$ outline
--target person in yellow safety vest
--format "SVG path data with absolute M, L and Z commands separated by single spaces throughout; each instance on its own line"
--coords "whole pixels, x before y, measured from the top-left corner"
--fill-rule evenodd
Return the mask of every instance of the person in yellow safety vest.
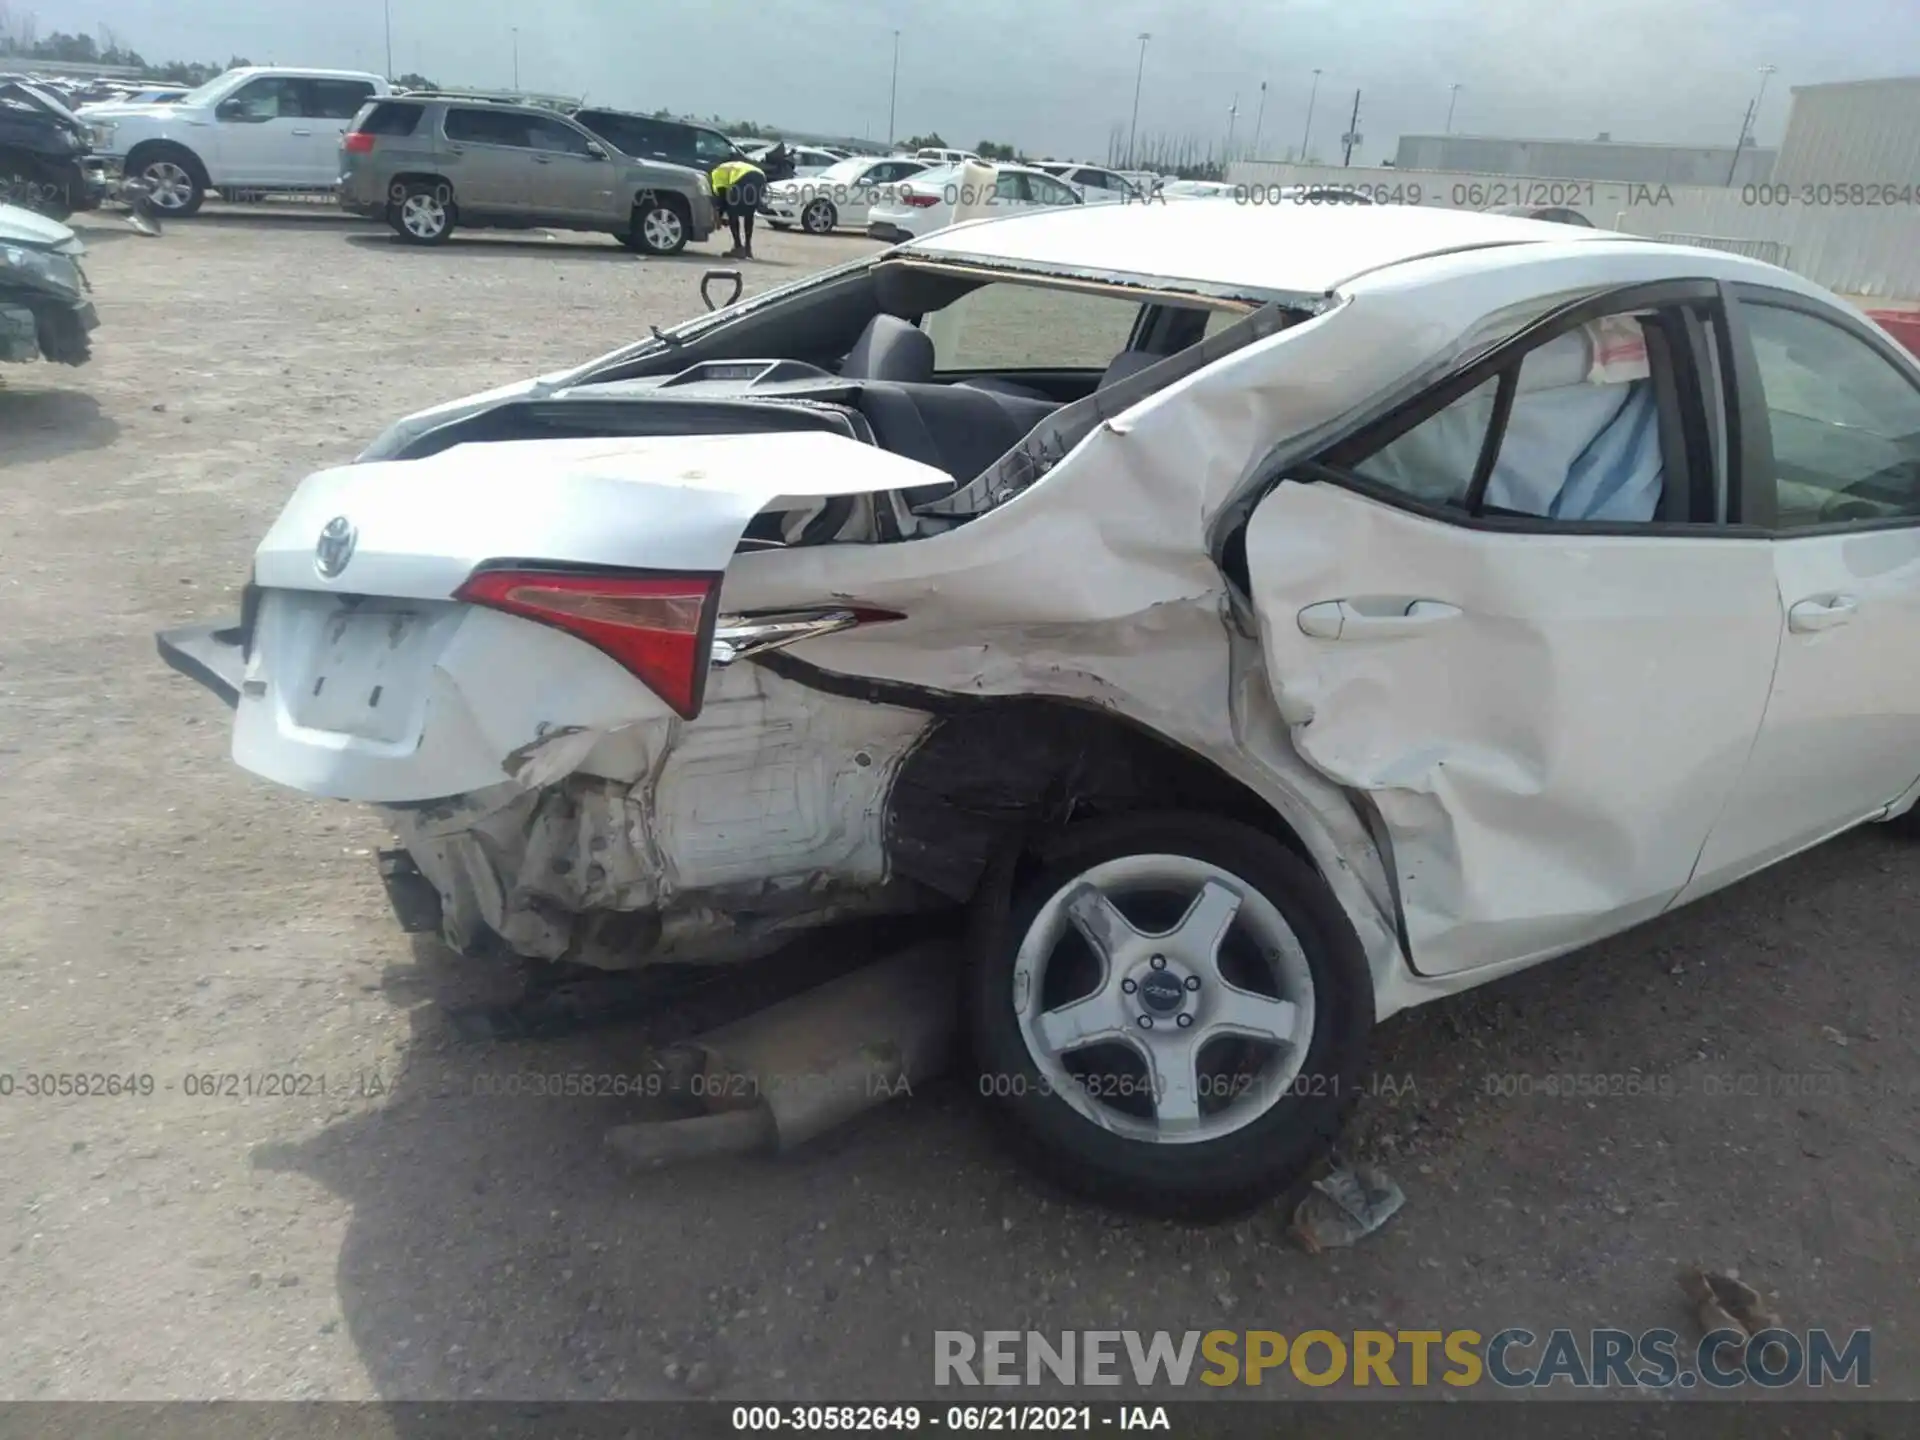
M 763 197 L 767 178 L 761 167 L 743 159 L 724 161 L 712 170 L 710 180 L 717 208 L 727 223 L 733 239 L 733 247 L 724 258 L 753 258 L 751 247 L 756 209 Z

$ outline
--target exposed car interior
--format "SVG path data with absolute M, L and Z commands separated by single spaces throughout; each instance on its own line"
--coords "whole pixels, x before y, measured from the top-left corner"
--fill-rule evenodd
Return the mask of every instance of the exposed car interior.
M 1022 446 L 1058 458 L 1106 413 L 1116 413 L 1172 379 L 1274 328 L 1273 315 L 1258 332 L 1212 322 L 1242 320 L 1253 306 L 1234 302 L 1170 304 L 1121 292 L 988 279 L 935 267 L 880 265 L 711 327 L 689 342 L 669 337 L 666 349 L 635 358 L 550 398 L 518 401 L 449 423 L 414 440 L 398 458 L 416 458 L 471 441 L 611 434 L 700 434 L 821 428 L 924 464 L 948 479 L 901 492 L 895 523 L 877 525 L 866 538 L 886 540 L 921 531 L 903 511 L 950 499 Z M 1051 304 L 1098 303 L 1112 349 L 1088 350 L 1083 363 L 994 374 L 945 366 L 928 319 L 986 286 L 1044 289 Z M 830 515 L 800 532 L 757 525 L 750 540 L 846 538 Z M 1177 355 L 1184 359 L 1144 382 L 1141 375 Z M 944 523 L 952 524 L 984 507 L 959 506 Z M 836 502 L 840 521 L 852 502 Z

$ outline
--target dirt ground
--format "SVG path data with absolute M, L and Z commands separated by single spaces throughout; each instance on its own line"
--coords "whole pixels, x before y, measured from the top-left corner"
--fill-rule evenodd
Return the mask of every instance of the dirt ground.
M 1914 1001 L 1920 853 L 1893 834 L 1859 833 L 1612 943 L 1389 1024 L 1350 1148 L 1385 1165 L 1407 1192 L 1404 1212 L 1356 1250 L 1312 1258 L 1287 1246 L 1278 1210 L 1210 1230 L 1133 1222 L 1063 1204 L 1009 1165 L 961 1082 L 926 1087 L 800 1157 L 630 1178 L 609 1167 L 599 1145 L 622 1102 L 497 1097 L 497 1076 L 631 1068 L 642 1031 L 626 1025 L 564 1040 L 503 1044 L 459 1040 L 438 1003 L 500 982 L 398 933 L 370 859 L 385 837 L 362 809 L 306 800 L 250 779 L 227 760 L 227 711 L 155 658 L 156 628 L 233 611 L 251 549 L 303 472 L 345 459 L 402 412 L 585 357 L 699 308 L 695 285 L 717 244 L 677 261 L 641 261 L 600 240 L 463 238 L 438 251 L 404 249 L 370 226 L 252 213 L 211 214 L 147 241 L 109 218 L 85 222 L 102 323 L 88 368 L 7 367 L 0 402 L 0 1073 L 1 1398 L 631 1398 L 707 1392 L 755 1399 L 927 1396 L 934 1330 L 1133 1328 L 1688 1328 L 1673 1270 L 1690 1259 L 1733 1270 L 1771 1295 L 1790 1327 L 1874 1328 L 1874 1392 L 1920 1397 L 1920 1018 Z M 767 285 L 861 251 L 867 241 L 766 235 L 751 281 Z M 31 1099 L 29 1075 L 152 1076 L 150 1094 Z M 199 1076 L 324 1076 L 326 1095 L 202 1096 Z M 1567 1076 L 1657 1079 L 1671 1094 L 1548 1097 L 1546 1077 Z

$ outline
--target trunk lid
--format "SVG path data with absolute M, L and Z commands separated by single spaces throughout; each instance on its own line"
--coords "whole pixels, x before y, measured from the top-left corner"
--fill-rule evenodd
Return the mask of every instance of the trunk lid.
M 723 572 L 751 521 L 765 510 L 797 507 L 816 499 L 952 482 L 943 472 L 855 441 L 825 433 L 785 432 L 743 435 L 590 438 L 472 443 L 416 460 L 359 463 L 319 472 L 301 484 L 255 554 L 255 578 L 261 587 L 444 601 L 486 560 L 525 560 L 698 574 Z

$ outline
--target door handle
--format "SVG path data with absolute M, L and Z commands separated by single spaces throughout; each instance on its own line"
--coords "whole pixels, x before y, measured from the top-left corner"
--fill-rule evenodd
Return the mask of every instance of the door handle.
M 1788 612 L 1788 629 L 1795 633 L 1819 632 L 1847 623 L 1858 610 L 1858 600 L 1849 595 L 1835 595 L 1806 599 L 1791 606 Z
M 551 163 L 550 157 L 544 156 L 534 156 L 534 160 L 536 164 L 546 165 Z
M 304 137 L 311 136 L 313 132 L 309 129 L 292 129 L 291 134 L 295 136 Z
M 1324 601 L 1302 608 L 1297 618 L 1300 631 L 1311 637 L 1329 640 L 1396 639 L 1424 633 L 1461 615 L 1460 608 L 1437 600 L 1383 598 Z

